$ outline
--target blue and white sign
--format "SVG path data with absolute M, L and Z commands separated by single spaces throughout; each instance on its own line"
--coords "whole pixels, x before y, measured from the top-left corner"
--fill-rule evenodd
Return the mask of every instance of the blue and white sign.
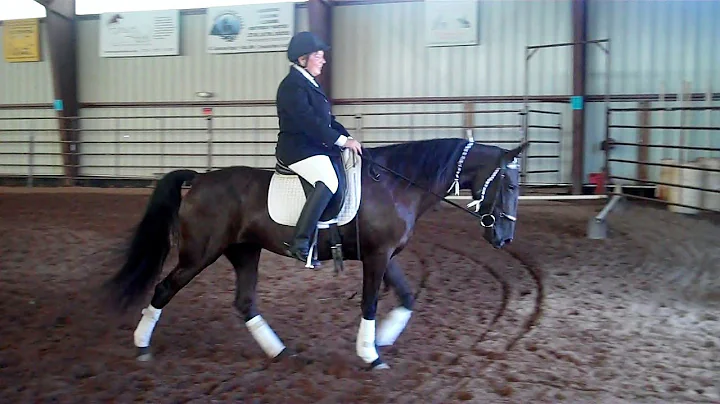
M 206 26 L 207 44 L 207 52 L 213 54 L 285 51 L 295 30 L 295 3 L 291 2 L 277 3 L 251 4 L 233 6 L 213 7 L 207 9 L 207 22 Z
M 162 56 L 180 54 L 179 15 L 179 10 L 158 10 L 154 11 L 114 12 L 100 14 L 99 28 L 100 40 L 100 57 Z

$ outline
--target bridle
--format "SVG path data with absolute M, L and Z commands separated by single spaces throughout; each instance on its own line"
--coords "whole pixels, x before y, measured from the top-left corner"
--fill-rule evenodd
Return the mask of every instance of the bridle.
M 504 169 L 519 169 L 519 164 L 516 157 L 504 167 L 497 167 L 485 182 L 481 191 L 480 199 L 474 200 L 467 205 L 468 208 L 475 207 L 475 212 L 479 212 L 482 203 L 485 199 L 486 192 L 492 182 L 496 177 L 498 173 L 502 171 L 501 178 L 505 178 L 505 174 Z M 480 214 L 480 225 L 487 228 L 493 227 L 496 221 L 496 219 L 493 214 L 499 198 L 502 202 L 503 197 L 502 192 L 502 187 L 498 186 L 495 193 L 495 197 L 493 200 L 489 210 L 490 213 Z M 503 211 L 501 211 L 500 215 L 505 218 L 514 222 L 518 219 L 514 216 L 510 215 Z M 488 224 L 484 221 L 487 217 L 492 221 Z
M 362 158 L 379 167 L 399 177 L 418 188 L 467 213 L 479 219 L 481 226 L 487 228 L 493 228 L 497 220 L 493 214 L 497 203 L 498 198 L 502 199 L 502 187 L 498 186 L 490 208 L 489 213 L 479 214 L 480 208 L 485 199 L 487 190 L 492 182 L 496 178 L 498 173 L 502 172 L 501 177 L 505 177 L 504 171 L 506 168 L 515 169 L 519 169 L 519 165 L 516 158 L 504 167 L 496 167 L 492 174 L 487 178 L 481 190 L 480 198 L 469 203 L 465 208 L 449 200 L 442 196 L 423 187 L 399 173 L 374 161 L 371 157 L 365 155 L 367 150 L 363 150 Z M 458 161 L 456 170 L 454 180 L 446 194 L 453 190 L 456 196 L 459 195 L 459 179 L 465 159 L 474 144 L 474 139 L 469 139 Z M 500 216 L 512 221 L 517 221 L 514 216 L 502 212 Z M 373 179 L 379 182 L 379 174 L 375 173 Z M 468 209 L 474 206 L 475 208 L 474 212 Z
M 468 208 L 475 207 L 475 212 L 479 212 L 481 207 L 482 203 L 485 199 L 486 192 L 492 182 L 500 171 L 500 167 L 497 167 L 493 172 L 488 178 L 484 184 L 481 190 L 481 194 L 479 199 L 474 200 L 467 205 Z M 494 211 L 497 201 L 498 197 L 502 196 L 500 192 L 501 188 L 502 187 L 498 187 L 494 198 L 490 208 L 489 213 L 482 214 L 480 217 L 480 222 L 481 226 L 488 228 L 493 227 L 496 221 L 496 220 L 492 212 Z M 485 219 L 490 217 L 491 222 L 487 225 Z

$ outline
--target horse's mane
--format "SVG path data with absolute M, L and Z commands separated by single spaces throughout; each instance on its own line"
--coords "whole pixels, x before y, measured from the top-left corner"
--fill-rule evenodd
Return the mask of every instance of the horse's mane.
M 418 184 L 433 188 L 444 183 L 450 184 L 457 168 L 457 163 L 468 140 L 460 138 L 438 138 L 433 139 L 407 142 L 371 148 L 368 156 L 400 174 Z

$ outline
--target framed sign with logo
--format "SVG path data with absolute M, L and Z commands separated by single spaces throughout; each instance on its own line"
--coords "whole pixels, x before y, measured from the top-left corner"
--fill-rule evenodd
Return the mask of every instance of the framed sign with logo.
M 99 29 L 100 37 L 100 57 L 124 57 L 180 55 L 179 16 L 179 10 L 158 10 L 156 11 L 117 12 L 104 13 L 100 15 Z
M 10 62 L 37 62 L 41 60 L 39 41 L 39 19 L 18 19 L 16 20 L 8 20 L 3 22 L 3 52 L 5 61 Z
M 285 51 L 295 29 L 295 3 L 290 2 L 276 3 L 252 4 L 221 7 L 212 7 L 207 9 L 207 22 L 206 26 L 207 52 L 213 54 Z

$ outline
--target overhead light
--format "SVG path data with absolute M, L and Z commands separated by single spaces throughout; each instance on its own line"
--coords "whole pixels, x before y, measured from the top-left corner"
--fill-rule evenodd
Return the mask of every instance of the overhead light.
M 202 91 L 200 92 L 196 92 L 196 96 L 200 98 L 211 98 L 215 95 L 211 92 Z

